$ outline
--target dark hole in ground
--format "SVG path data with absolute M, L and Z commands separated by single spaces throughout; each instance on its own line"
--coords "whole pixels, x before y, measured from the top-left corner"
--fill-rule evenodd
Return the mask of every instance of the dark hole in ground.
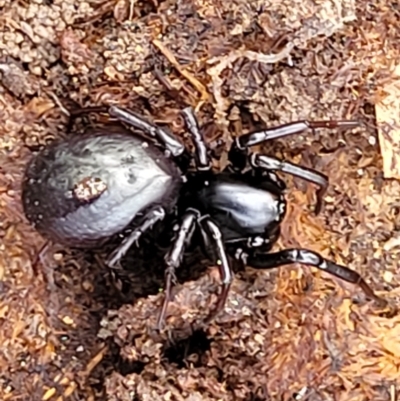
M 261 394 L 265 392 L 266 391 L 260 390 L 257 393 L 257 394 L 252 394 L 248 399 L 248 401 L 265 401 L 267 398 L 268 397 L 264 394 L 265 395 Z M 261 395 L 258 394 L 259 392 Z
M 158 292 L 164 285 L 164 260 L 165 250 L 155 245 L 154 236 L 144 236 L 138 247 L 133 247 L 121 263 L 123 269 L 117 270 L 117 278 L 122 286 L 118 289 L 114 284 L 111 272 L 103 265 L 108 253 L 115 247 L 112 242 L 99 251 L 65 250 L 61 263 L 51 262 L 51 268 L 55 276 L 57 299 L 61 300 L 67 297 L 73 298 L 73 302 L 80 305 L 81 311 L 80 316 L 75 316 L 76 330 L 67 329 L 68 336 L 64 342 L 65 349 L 63 355 L 63 360 L 69 360 L 75 353 L 75 349 L 82 344 L 88 351 L 88 357 L 95 355 L 98 351 L 99 344 L 104 342 L 97 338 L 101 319 L 106 315 L 108 310 L 118 310 L 123 304 L 133 304 L 139 299 Z M 116 371 L 125 376 L 133 373 L 140 374 L 145 367 L 145 363 L 138 361 L 131 362 L 121 357 L 120 347 L 111 339 L 107 340 L 108 350 L 99 363 L 90 375 L 89 382 L 92 389 L 98 395 L 98 399 L 103 399 L 105 392 L 104 379 Z M 210 342 L 205 333 L 197 331 L 189 338 L 170 347 L 165 351 L 166 363 L 175 363 L 181 368 L 185 366 L 188 357 L 192 357 L 191 362 L 196 366 L 203 366 L 204 354 L 210 347 Z M 197 251 L 192 251 L 184 258 L 182 266 L 177 273 L 178 282 L 198 279 L 211 264 Z M 83 368 L 88 362 L 84 357 L 80 362 Z M 82 283 L 93 287 L 86 291 Z M 79 266 L 69 260 L 79 260 Z
M 197 358 L 190 358 L 193 366 L 198 367 L 203 366 L 204 357 L 206 352 L 210 349 L 211 341 L 203 330 L 200 329 L 193 332 L 192 335 L 185 339 L 179 341 L 164 350 L 164 356 L 170 364 L 176 364 L 179 369 L 187 367 L 187 360 L 189 356 L 197 355 Z
M 107 358 L 103 360 L 103 367 L 108 368 L 111 372 L 114 370 L 120 373 L 121 375 L 126 376 L 133 373 L 140 374 L 143 370 L 146 364 L 141 361 L 130 361 L 124 358 L 120 354 L 120 349 L 114 342 L 109 345 L 109 351 L 107 355 Z
M 144 369 L 146 364 L 140 361 L 129 361 L 121 357 L 120 352 L 120 347 L 111 340 L 108 343 L 108 351 L 104 356 L 100 364 L 95 368 L 90 377 L 90 386 L 99 397 L 95 399 L 103 399 L 105 392 L 104 379 L 115 371 L 124 376 L 131 374 L 141 374 Z

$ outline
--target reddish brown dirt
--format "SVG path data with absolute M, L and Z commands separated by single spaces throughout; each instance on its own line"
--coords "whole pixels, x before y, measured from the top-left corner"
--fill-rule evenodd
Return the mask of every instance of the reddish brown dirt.
M 357 3 L 345 0 L 302 1 L 236 0 L 229 2 L 214 0 L 167 1 L 89 0 L 22 1 L 0 0 L 0 323 L 0 400 L 47 400 L 247 400 L 397 400 L 399 396 L 400 317 L 395 309 L 399 302 L 400 206 L 400 182 L 384 179 L 373 105 L 385 95 L 383 88 L 399 58 L 398 4 L 384 0 Z M 295 265 L 270 272 L 248 269 L 236 273 L 225 311 L 209 324 L 201 323 L 215 301 L 219 283 L 215 267 L 196 254 L 184 263 L 169 311 L 164 333 L 153 330 L 163 295 L 158 293 L 163 284 L 162 255 L 154 250 L 150 241 L 143 240 L 141 251 L 128 256 L 118 282 L 114 283 L 102 262 L 113 245 L 99 252 L 82 252 L 54 246 L 37 256 L 46 242 L 25 222 L 20 203 L 20 185 L 24 167 L 32 152 L 70 129 L 65 112 L 79 106 L 99 106 L 118 102 L 168 126 L 183 139 L 183 127 L 178 112 L 187 105 L 195 107 L 210 145 L 220 157 L 214 168 L 223 168 L 232 138 L 251 129 L 302 119 L 357 118 L 365 123 L 365 127 L 348 132 L 324 130 L 278 141 L 259 149 L 322 171 L 331 177 L 323 212 L 317 217 L 312 214 L 315 187 L 287 177 L 289 208 L 278 247 L 303 246 L 357 270 L 390 306 L 382 311 L 358 289 L 320 272 Z M 76 123 L 77 129 L 94 122 L 92 116 Z

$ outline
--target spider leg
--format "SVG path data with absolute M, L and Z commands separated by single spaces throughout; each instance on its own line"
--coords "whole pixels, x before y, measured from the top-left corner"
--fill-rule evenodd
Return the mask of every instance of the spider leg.
M 360 126 L 360 122 L 355 120 L 336 120 L 314 121 L 303 120 L 301 121 L 293 122 L 275 127 L 268 128 L 264 130 L 256 131 L 246 134 L 236 138 L 236 144 L 239 149 L 244 149 L 261 143 L 273 139 L 281 138 L 289 135 L 302 133 L 309 129 L 314 130 L 320 128 L 326 128 L 331 129 L 338 128 L 351 129 Z
M 231 284 L 233 279 L 233 275 L 229 260 L 224 245 L 221 231 L 218 226 L 207 216 L 202 219 L 200 223 L 201 224 L 202 232 L 206 247 L 211 247 L 216 251 L 216 255 L 218 258 L 217 263 L 222 286 L 216 306 L 210 314 L 207 320 L 209 321 L 213 318 L 223 309 L 226 302 Z
M 147 121 L 147 120 L 133 112 L 114 105 L 109 107 L 108 113 L 119 120 L 128 124 L 142 131 L 161 142 L 164 147 L 175 157 L 181 156 L 185 151 L 184 145 L 180 143 L 168 129 L 160 127 Z
M 261 253 L 247 254 L 243 251 L 238 257 L 247 265 L 257 269 L 271 269 L 290 264 L 295 263 L 312 266 L 331 274 L 345 281 L 359 286 L 368 297 L 375 300 L 380 304 L 386 304 L 386 301 L 376 295 L 372 289 L 359 274 L 355 271 L 326 259 L 317 253 L 306 249 L 298 249 L 292 248 L 273 253 Z
M 328 177 L 316 170 L 297 165 L 277 158 L 253 153 L 250 156 L 250 163 L 252 167 L 262 169 L 268 171 L 279 171 L 287 173 L 318 185 L 319 187 L 316 194 L 317 196 L 317 202 L 315 208 L 315 213 L 318 214 L 321 210 L 323 198 L 328 186 Z
M 197 170 L 202 171 L 209 171 L 211 168 L 211 162 L 210 158 L 208 154 L 208 149 L 206 144 L 202 133 L 199 127 L 198 121 L 194 113 L 194 110 L 190 107 L 188 107 L 184 109 L 183 108 L 182 112 L 186 125 L 194 143 L 195 147 L 195 159 Z
M 165 274 L 165 291 L 164 289 L 165 296 L 161 310 L 157 322 L 157 326 L 158 330 L 161 330 L 164 320 L 167 307 L 171 297 L 171 292 L 172 282 L 175 281 L 175 271 L 181 264 L 186 245 L 190 242 L 191 238 L 199 213 L 193 210 L 188 210 L 183 216 L 179 229 L 171 247 L 165 258 L 166 267 Z
M 309 129 L 314 130 L 320 128 L 325 128 L 332 129 L 336 128 L 351 129 L 361 125 L 360 121 L 352 120 L 336 120 L 314 121 L 302 120 L 282 125 L 248 133 L 236 138 L 229 152 L 229 159 L 235 168 L 241 170 L 245 168 L 247 159 L 246 156 L 246 150 L 250 147 L 270 140 L 284 137 L 295 134 L 300 134 Z
M 111 268 L 115 268 L 118 264 L 121 259 L 135 242 L 138 241 L 142 234 L 152 227 L 155 223 L 164 219 L 165 215 L 165 210 L 161 206 L 150 211 L 144 218 L 143 222 L 125 238 L 119 246 L 111 253 L 107 259 L 106 264 L 108 266 Z

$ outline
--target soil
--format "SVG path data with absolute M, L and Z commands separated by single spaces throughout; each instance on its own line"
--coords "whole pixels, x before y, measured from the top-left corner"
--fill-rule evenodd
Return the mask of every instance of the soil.
M 91 400 L 127 401 L 186 400 L 336 400 L 398 400 L 400 388 L 400 316 L 396 310 L 400 299 L 400 182 L 383 174 L 385 155 L 380 145 L 375 110 L 393 83 L 393 72 L 399 63 L 399 4 L 386 0 L 359 2 L 352 0 L 253 0 L 134 0 L 36 0 L 24 1 L 0 0 L 0 400 Z M 194 107 L 215 158 L 214 169 L 224 169 L 233 138 L 248 131 L 304 119 L 358 119 L 364 126 L 351 130 L 319 130 L 270 142 L 255 149 L 324 172 L 330 181 L 321 214 L 314 216 L 315 186 L 282 174 L 287 184 L 288 211 L 277 248 L 305 247 L 359 272 L 388 306 L 380 308 L 356 287 L 315 269 L 292 265 L 268 271 L 237 268 L 225 310 L 209 323 L 204 323 L 219 291 L 217 267 L 197 252 L 186 255 L 161 333 L 154 328 L 163 298 L 163 254 L 148 236 L 123 261 L 123 270 L 111 272 L 103 263 L 115 242 L 97 251 L 72 250 L 46 241 L 25 221 L 20 200 L 20 187 L 25 165 L 34 152 L 56 138 L 79 134 L 85 127 L 106 122 L 107 116 L 93 114 L 70 118 L 78 108 L 113 104 L 126 106 L 159 124 L 165 124 L 189 146 L 179 111 L 188 106 Z

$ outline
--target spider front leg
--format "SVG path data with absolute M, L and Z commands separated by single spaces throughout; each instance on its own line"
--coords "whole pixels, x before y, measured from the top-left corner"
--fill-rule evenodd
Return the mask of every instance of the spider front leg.
M 384 306 L 388 303 L 376 295 L 372 289 L 359 274 L 355 271 L 326 259 L 317 253 L 306 249 L 288 249 L 273 253 L 248 253 L 242 252 L 236 256 L 249 266 L 258 269 L 271 269 L 295 263 L 312 266 L 331 274 L 345 281 L 359 286 L 368 297 L 373 299 L 381 305 Z
M 268 128 L 263 130 L 255 131 L 243 135 L 236 138 L 234 146 L 238 149 L 242 151 L 252 146 L 257 145 L 270 140 L 284 137 L 295 134 L 300 134 L 309 129 L 313 130 L 320 128 L 334 129 L 335 128 L 350 129 L 358 127 L 362 124 L 358 121 L 354 120 L 329 120 L 315 121 L 301 120 L 274 127 Z
M 317 198 L 315 209 L 315 214 L 319 214 L 322 207 L 323 197 L 328 187 L 329 182 L 327 176 L 315 170 L 304 167 L 273 157 L 253 153 L 250 156 L 250 164 L 252 167 L 268 171 L 281 171 L 303 179 L 307 181 L 318 185 L 319 187 L 316 194 Z
M 354 120 L 342 120 L 310 121 L 304 120 L 285 124 L 283 125 L 249 133 L 236 138 L 232 147 L 229 153 L 229 159 L 234 169 L 241 171 L 246 167 L 249 158 L 248 153 L 248 148 L 255 145 L 274 139 L 281 138 L 290 135 L 302 133 L 309 129 L 314 130 L 320 128 L 338 128 L 349 129 L 357 127 L 361 124 Z M 250 154 L 250 163 L 253 168 L 257 168 L 269 171 L 282 171 L 316 184 L 320 187 L 317 193 L 317 202 L 315 210 L 316 215 L 320 212 L 322 204 L 322 198 L 326 191 L 328 184 L 328 178 L 323 174 L 315 170 L 304 167 L 275 158 L 256 154 Z

